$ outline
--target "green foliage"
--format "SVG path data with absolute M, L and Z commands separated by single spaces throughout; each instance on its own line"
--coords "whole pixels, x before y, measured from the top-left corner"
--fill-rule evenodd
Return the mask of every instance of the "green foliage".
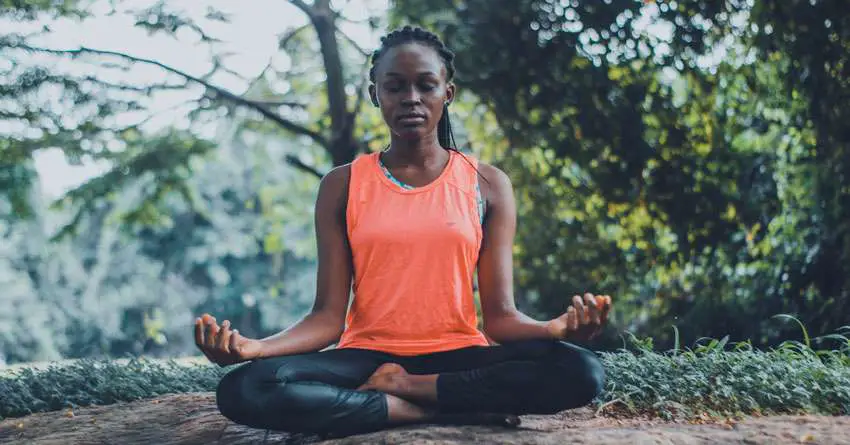
M 831 338 L 845 343 L 839 350 L 816 350 L 802 343 L 787 340 L 774 349 L 763 351 L 753 348 L 750 342 L 736 343 L 727 351 L 728 336 L 684 351 L 654 352 L 650 339 L 633 339 L 634 352 L 624 351 L 602 353 L 609 381 L 605 392 L 598 400 L 599 410 L 622 414 L 651 414 L 666 418 L 733 417 L 751 414 L 763 415 L 793 413 L 844 415 L 850 414 L 850 338 L 834 333 Z
M 651 415 L 669 419 L 695 419 L 708 417 L 734 417 L 751 414 L 804 413 L 830 415 L 850 415 L 850 337 L 834 333 L 829 339 L 841 341 L 839 349 L 815 349 L 803 343 L 788 341 L 769 351 L 756 350 L 749 341 L 728 345 L 729 337 L 714 339 L 690 349 L 654 352 L 652 338 L 630 337 L 631 349 L 600 353 L 607 375 L 606 390 L 593 402 L 597 411 L 610 415 Z M 0 377 L 0 418 L 21 416 L 36 412 L 143 399 L 170 393 L 212 391 L 227 369 L 209 365 L 192 365 L 135 359 L 124 362 L 83 360 L 39 370 L 24 369 Z
M 90 180 L 66 194 L 62 199 L 54 203 L 54 208 L 63 208 L 63 206 L 77 206 L 76 213 L 69 223 L 57 232 L 53 239 L 59 239 L 76 231 L 81 220 L 94 212 L 96 206 L 103 202 L 102 198 L 107 197 L 116 190 L 125 190 L 132 184 L 147 182 L 151 185 L 134 208 L 128 209 L 118 216 L 119 221 L 133 224 L 154 225 L 161 223 L 165 216 L 157 208 L 157 204 L 163 201 L 169 194 L 178 194 L 190 205 L 197 209 L 199 205 L 187 183 L 191 175 L 188 165 L 191 160 L 206 154 L 215 148 L 212 142 L 200 139 L 187 134 L 172 133 L 161 136 L 142 139 L 139 134 L 124 134 L 123 141 L 128 145 L 119 153 L 110 157 L 113 164 L 111 171 Z
M 850 16 L 840 2 L 723 0 L 566 2 L 547 0 L 395 0 L 391 23 L 415 22 L 437 30 L 457 54 L 459 97 L 451 109 L 463 147 L 502 167 L 513 180 L 519 215 L 515 258 L 516 294 L 522 309 L 538 317 L 559 315 L 573 294 L 590 291 L 614 295 L 612 325 L 599 345 L 615 349 L 622 328 L 678 350 L 699 334 L 751 339 L 754 346 L 774 345 L 796 332 L 795 324 L 769 318 L 776 313 L 794 314 L 808 329 L 804 343 L 847 324 L 850 311 L 850 134 L 846 131 Z M 60 49 L 40 46 L 51 18 L 89 19 L 78 1 L 0 1 L 5 33 L 0 38 L 0 211 L 0 306 L 11 309 L 0 313 L 0 362 L 131 353 L 183 354 L 190 350 L 186 327 L 197 312 L 208 311 L 233 320 L 245 334 L 265 335 L 296 319 L 309 305 L 314 285 L 315 245 L 312 224 L 316 179 L 286 166 L 292 164 L 319 174 L 360 152 L 382 149 L 388 138 L 377 109 L 362 108 L 365 54 L 334 31 L 319 39 L 315 25 L 281 31 L 277 54 L 239 93 L 222 90 L 212 81 L 235 74 L 226 67 L 230 54 L 220 40 L 231 18 L 214 9 L 193 17 L 176 2 L 154 2 L 137 10 L 116 1 L 110 14 L 126 14 L 138 28 L 158 37 L 189 38 L 210 55 L 211 72 L 195 77 L 152 60 L 86 48 Z M 108 162 L 111 168 L 50 206 L 39 193 L 33 156 L 44 149 L 59 149 L 70 164 Z M 152 131 L 154 99 L 176 93 L 186 96 L 174 118 Z M 122 82 L 141 68 L 158 72 L 138 82 Z M 376 15 L 365 18 L 371 26 L 383 20 Z
M 275 161 L 300 150 L 283 137 L 271 142 L 249 125 L 235 124 L 229 137 L 215 144 L 176 133 L 138 141 L 145 147 L 128 146 L 116 167 L 71 191 L 67 197 L 50 208 L 36 192 L 31 195 L 34 212 L 32 219 L 4 218 L 0 221 L 0 280 L 5 290 L 0 296 L 0 305 L 8 309 L 0 312 L 0 362 L 131 355 L 169 356 L 190 354 L 196 350 L 190 336 L 193 318 L 207 311 L 233 322 L 246 336 L 267 336 L 298 319 L 308 308 L 315 289 L 315 245 L 312 223 L 316 180 Z M 56 227 L 75 227 L 74 231 L 50 241 Z M 7 215 L 14 211 L 0 199 L 0 213 Z M 277 247 L 265 241 L 275 238 L 286 242 Z
M 279 30 L 278 50 L 265 66 L 251 73 L 233 64 L 230 42 L 222 41 L 232 28 L 229 14 L 209 8 L 199 13 L 176 2 L 81 4 L 82 14 L 73 1 L 4 2 L 0 15 L 4 28 L 0 42 L 0 200 L 0 284 L 7 290 L 0 297 L 0 340 L 0 363 L 64 358 L 136 355 L 184 355 L 195 351 L 190 335 L 193 318 L 207 311 L 232 322 L 246 335 L 260 337 L 277 331 L 304 315 L 315 290 L 315 249 L 313 213 L 318 174 L 357 151 L 352 118 L 361 101 L 343 100 L 345 129 L 330 118 L 325 69 L 336 61 L 323 59 L 313 26 Z M 157 60 L 140 58 L 129 49 L 99 50 L 107 45 L 56 41 L 54 30 L 103 20 L 105 16 L 122 16 L 154 38 L 191 41 L 198 52 L 209 54 L 210 71 L 191 74 Z M 59 152 L 69 165 L 106 165 L 106 170 L 51 202 L 41 193 L 35 162 L 43 151 Z M 340 34 L 336 49 L 344 72 L 344 91 L 361 91 L 364 56 Z M 371 139 L 379 120 L 357 126 L 358 136 Z M 307 174 L 291 166 L 303 166 L 318 173 Z M 226 82 L 235 86 L 232 92 L 217 85 Z M 331 153 L 343 145 L 342 156 Z
M 11 375 L 0 375 L 0 418 L 17 417 L 37 412 L 50 411 L 92 405 L 106 405 L 118 402 L 138 400 L 173 393 L 208 391 L 213 390 L 226 370 L 215 366 L 179 364 L 173 361 L 161 362 L 142 359 L 133 359 L 125 362 L 85 360 L 77 361 L 67 365 L 53 365 L 45 369 L 38 370 L 24 369 Z
M 485 103 L 507 144 L 493 144 L 493 134 L 473 133 L 490 147 L 480 152 L 511 175 L 518 201 L 517 292 L 522 307 L 540 316 L 559 315 L 571 295 L 588 291 L 612 294 L 617 302 L 613 317 L 616 325 L 651 336 L 664 345 L 695 338 L 696 333 L 752 338 L 755 345 L 773 345 L 790 332 L 785 325 L 763 321 L 779 311 L 796 314 L 819 335 L 846 324 L 850 291 L 847 233 L 847 146 L 839 100 L 849 92 L 836 67 L 847 66 L 847 13 L 834 3 L 795 1 L 785 3 L 728 1 L 631 2 L 627 1 L 562 3 L 546 0 L 502 1 L 398 1 L 392 15 L 394 24 L 421 23 L 439 32 L 457 55 L 458 84 Z M 617 343 L 613 328 L 604 341 L 609 348 Z M 679 325 L 678 341 L 666 326 Z
M 85 16 L 85 12 L 77 8 L 79 0 L 0 0 L 0 9 L 3 10 L 4 15 L 8 15 L 17 20 L 33 20 L 44 14 L 57 16 L 73 16 L 80 17 Z
M 788 62 L 783 66 L 782 77 L 792 99 L 799 98 L 806 105 L 799 117 L 807 122 L 813 133 L 812 140 L 805 153 L 793 153 L 791 160 L 802 175 L 789 183 L 788 192 L 805 210 L 791 217 L 793 221 L 806 237 L 791 246 L 807 249 L 795 258 L 797 267 L 789 269 L 788 281 L 794 289 L 794 298 L 810 315 L 808 323 L 835 324 L 837 315 L 850 313 L 850 232 L 850 143 L 850 135 L 846 130 L 846 123 L 850 118 L 845 99 L 850 93 L 847 71 L 850 61 L 850 15 L 840 2 L 812 2 L 793 0 L 786 2 L 757 2 L 752 11 L 752 25 L 745 35 L 762 56 L 771 60 L 784 59 Z M 803 190 L 792 186 L 796 183 L 805 186 Z

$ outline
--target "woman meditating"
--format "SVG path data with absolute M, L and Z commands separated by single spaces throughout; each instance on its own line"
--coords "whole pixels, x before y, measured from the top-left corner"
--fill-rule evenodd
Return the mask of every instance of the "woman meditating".
M 385 36 L 372 59 L 369 94 L 390 130 L 391 141 L 386 151 L 364 155 L 326 174 L 319 187 L 315 219 L 318 248 L 317 294 L 311 312 L 289 329 L 260 340 L 243 337 L 227 320 L 220 323 L 207 313 L 195 321 L 196 344 L 210 360 L 222 366 L 247 361 L 224 376 L 216 390 L 220 413 L 237 423 L 263 429 L 342 435 L 372 431 L 400 424 L 441 421 L 470 413 L 486 413 L 508 425 L 518 423 L 517 415 L 554 413 L 588 404 L 601 392 L 606 378 L 596 354 L 572 343 L 594 338 L 608 317 L 611 297 L 587 293 L 565 301 L 566 313 L 547 322 L 533 319 L 517 310 L 513 297 L 512 254 L 517 212 L 510 181 L 502 171 L 456 151 L 447 110 L 455 96 L 453 55 L 435 35 L 419 28 L 404 27 Z M 477 268 L 483 331 L 478 330 L 473 280 Z

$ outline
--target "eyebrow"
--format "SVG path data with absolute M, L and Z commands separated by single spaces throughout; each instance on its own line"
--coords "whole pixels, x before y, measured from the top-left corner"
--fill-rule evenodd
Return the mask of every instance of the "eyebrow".
M 424 71 L 417 74 L 421 77 L 430 75 L 434 76 L 439 77 L 439 74 L 432 71 Z M 384 76 L 404 77 L 403 74 L 395 72 L 386 72 Z

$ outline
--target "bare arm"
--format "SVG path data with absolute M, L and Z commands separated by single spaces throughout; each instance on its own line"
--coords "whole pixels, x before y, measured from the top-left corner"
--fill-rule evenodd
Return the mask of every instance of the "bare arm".
M 331 171 L 321 181 L 316 204 L 315 221 L 318 250 L 318 269 L 316 298 L 311 312 L 298 322 L 286 330 L 261 340 L 253 339 L 241 336 L 237 329 L 232 329 L 229 320 L 224 320 L 220 327 L 213 316 L 205 314 L 195 320 L 195 342 L 199 349 L 213 362 L 223 366 L 254 359 L 313 352 L 321 350 L 338 341 L 343 331 L 352 280 L 352 258 L 346 231 L 345 215 L 351 166 L 342 166 Z
M 546 327 L 546 322 L 538 321 L 520 312 L 516 307 L 513 292 L 513 245 L 516 229 L 516 205 L 510 180 L 504 172 L 492 166 L 482 163 L 479 167 L 480 172 L 487 180 L 481 182 L 483 192 L 487 201 L 487 214 L 484 227 L 484 234 L 478 266 L 478 276 L 481 299 L 484 331 L 489 337 L 498 342 L 538 338 L 554 338 Z
M 318 255 L 317 290 L 314 304 L 310 313 L 291 327 L 275 335 L 262 339 L 261 357 L 269 357 L 318 351 L 338 341 L 343 331 L 345 316 L 349 300 L 352 277 L 352 257 L 346 231 L 345 217 L 350 173 L 350 166 L 342 166 L 331 171 L 322 179 L 319 189 L 315 213 L 315 220 Z
M 484 230 L 484 235 L 478 267 L 479 285 L 485 334 L 497 342 L 514 341 L 528 339 L 586 340 L 595 336 L 606 319 L 611 303 L 610 297 L 585 294 L 584 299 L 574 295 L 563 315 L 549 321 L 538 321 L 521 312 L 516 308 L 513 290 L 513 246 L 516 229 L 516 205 L 510 180 L 505 173 L 490 165 L 480 164 L 480 171 L 487 181 L 482 181 L 482 189 L 488 204 Z

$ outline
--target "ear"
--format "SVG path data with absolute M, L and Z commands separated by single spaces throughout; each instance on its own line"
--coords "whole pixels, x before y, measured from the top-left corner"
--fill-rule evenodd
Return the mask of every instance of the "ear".
M 380 105 L 377 96 L 376 87 L 374 84 L 370 84 L 369 87 L 369 93 L 372 104 L 376 107 L 380 107 Z
M 449 103 L 449 104 L 454 101 L 456 90 L 455 84 L 453 82 L 449 82 L 447 85 L 446 91 L 445 102 Z

